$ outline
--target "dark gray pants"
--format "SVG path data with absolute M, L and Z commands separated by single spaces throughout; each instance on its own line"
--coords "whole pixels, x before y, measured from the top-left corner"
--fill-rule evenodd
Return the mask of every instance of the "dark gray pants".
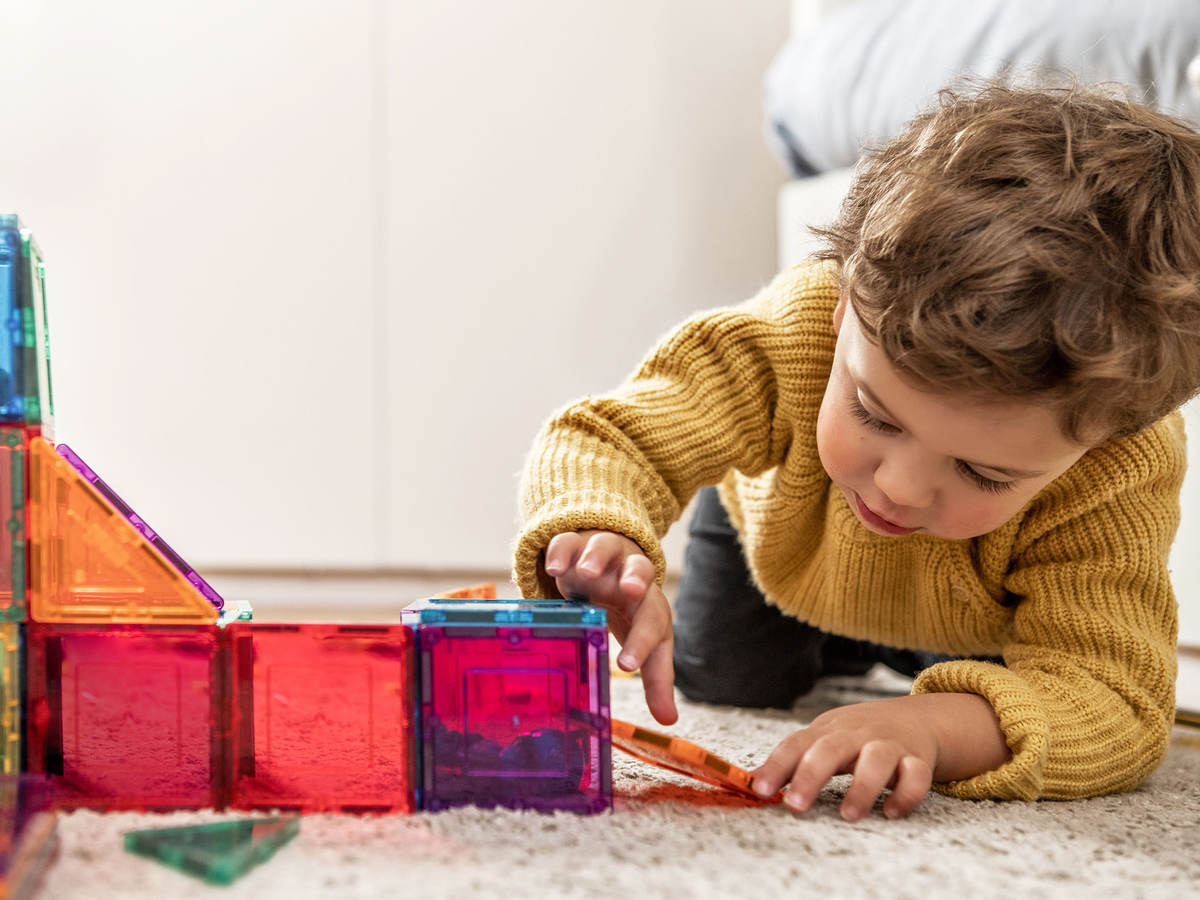
M 691 524 L 680 586 L 675 598 L 674 653 L 676 685 L 688 699 L 739 706 L 789 708 L 824 675 L 863 674 L 878 661 L 908 677 L 949 656 L 901 650 L 829 634 L 787 615 L 768 604 L 751 579 L 737 535 L 713 487 L 701 489 Z

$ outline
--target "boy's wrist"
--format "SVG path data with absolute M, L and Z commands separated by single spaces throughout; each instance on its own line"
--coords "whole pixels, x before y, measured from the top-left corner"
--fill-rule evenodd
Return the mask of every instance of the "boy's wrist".
M 932 693 L 913 696 L 923 714 L 928 715 L 936 735 L 938 746 L 938 755 L 933 775 L 936 782 L 946 782 L 963 780 L 998 768 L 1012 758 L 999 721 L 991 704 L 981 695 L 968 693 Z

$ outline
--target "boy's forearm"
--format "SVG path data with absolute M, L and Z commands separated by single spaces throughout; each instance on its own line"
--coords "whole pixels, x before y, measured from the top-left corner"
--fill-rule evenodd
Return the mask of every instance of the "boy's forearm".
M 980 695 L 965 693 L 930 693 L 910 697 L 922 714 L 928 716 L 938 736 L 939 752 L 933 775 L 935 782 L 945 782 L 962 780 L 996 769 L 1012 758 L 999 722 L 991 703 Z

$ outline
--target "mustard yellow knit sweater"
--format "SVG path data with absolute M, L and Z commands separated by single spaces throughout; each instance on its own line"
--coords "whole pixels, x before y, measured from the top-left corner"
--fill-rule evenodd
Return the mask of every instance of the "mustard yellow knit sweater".
M 1000 768 L 937 789 L 962 798 L 1076 798 L 1133 788 L 1159 763 L 1165 752 L 1174 706 L 1176 607 L 1165 563 L 1178 521 L 1178 497 L 1186 460 L 1182 420 L 1177 412 L 1136 435 L 1092 450 L 1002 527 L 977 539 L 955 541 L 919 535 L 883 538 L 863 528 L 817 459 L 815 423 L 833 357 L 832 313 L 837 297 L 837 272 L 830 264 L 806 264 L 789 270 L 745 305 L 695 316 L 663 340 L 631 378 L 612 394 L 584 399 L 553 416 L 538 435 L 520 486 L 523 523 L 515 549 L 514 577 L 525 596 L 545 596 L 555 589 L 541 567 L 541 552 L 555 533 L 594 527 L 624 533 L 642 546 L 663 578 L 664 560 L 659 540 L 699 487 L 715 483 L 739 533 L 755 581 L 770 602 L 825 631 L 893 646 L 965 656 L 1002 656 L 1006 665 L 960 659 L 921 672 L 913 691 L 978 693 L 994 706 L 1012 755 Z

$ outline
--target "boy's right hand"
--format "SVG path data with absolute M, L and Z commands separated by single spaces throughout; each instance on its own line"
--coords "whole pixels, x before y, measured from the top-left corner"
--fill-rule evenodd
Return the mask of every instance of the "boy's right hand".
M 585 600 L 608 611 L 610 629 L 623 647 L 616 661 L 625 672 L 641 669 L 648 709 L 657 721 L 668 726 L 678 719 L 673 690 L 673 639 L 672 616 L 667 598 L 655 580 L 654 566 L 636 542 L 620 534 L 604 531 L 587 530 L 557 534 L 545 550 L 544 568 L 565 598 Z

